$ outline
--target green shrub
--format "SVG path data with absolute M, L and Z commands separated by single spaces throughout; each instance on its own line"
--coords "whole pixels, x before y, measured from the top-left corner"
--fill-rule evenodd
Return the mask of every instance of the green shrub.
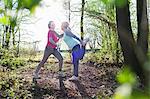
M 23 99 L 21 98 L 26 99 L 31 99 L 32 95 L 30 91 L 27 90 L 31 88 L 30 87 L 29 82 L 26 81 L 22 78 L 18 78 L 14 73 L 12 74 L 9 72 L 1 72 L 0 70 L 0 99 Z
M 149 99 L 150 95 L 148 90 L 146 89 L 143 90 L 136 87 L 140 85 L 137 84 L 140 84 L 138 80 L 137 81 L 137 76 L 128 68 L 123 68 L 121 72 L 117 75 L 117 79 L 118 81 L 121 85 L 117 88 L 115 93 L 113 97 L 113 99 Z
M 10 69 L 15 69 L 21 67 L 19 66 L 24 66 L 25 65 L 25 61 L 17 57 L 16 57 L 15 53 L 16 55 L 15 51 L 16 52 L 15 50 L 10 50 L 2 49 L 1 47 L 0 51 L 1 55 L 0 60 L 0 65 L 4 67 L 6 67 Z
M 0 64 L 2 66 L 6 67 L 10 69 L 15 69 L 25 65 L 25 61 L 18 58 L 8 58 L 4 59 L 1 59 Z

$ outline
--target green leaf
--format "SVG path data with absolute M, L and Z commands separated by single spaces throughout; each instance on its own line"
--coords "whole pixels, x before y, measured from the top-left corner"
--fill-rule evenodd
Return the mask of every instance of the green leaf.
M 10 20 L 10 24 L 12 27 L 13 29 L 17 24 L 17 18 L 15 17 L 11 17 Z
M 100 0 L 105 4 L 109 4 L 112 0 Z
M 116 7 L 117 6 L 122 7 L 129 1 L 127 0 L 115 0 Z
M 147 93 L 143 91 L 139 90 L 133 90 L 131 97 L 131 99 L 149 99 L 150 95 L 149 96 L 148 91 Z
M 8 0 L 3 0 L 6 7 L 8 4 Z
M 12 9 L 13 7 L 13 0 L 4 0 L 4 2 L 5 6 L 9 9 Z
M 18 0 L 18 9 L 17 7 L 18 11 L 20 9 L 25 9 L 23 8 L 28 9 L 32 12 L 31 13 L 35 10 L 36 6 L 40 3 L 41 0 Z
M 122 84 L 125 83 L 135 84 L 136 80 L 136 77 L 134 73 L 133 74 L 129 68 L 124 68 L 117 76 L 117 78 L 118 82 Z
M 4 11 L 1 7 L 0 10 L 0 14 L 4 13 Z
M 111 4 L 115 4 L 117 6 L 121 7 L 125 5 L 128 1 L 129 0 L 101 0 L 104 4 L 108 5 Z
M 5 16 L 4 16 L 0 18 L 0 23 L 4 24 L 2 25 L 6 25 L 10 24 L 9 17 Z

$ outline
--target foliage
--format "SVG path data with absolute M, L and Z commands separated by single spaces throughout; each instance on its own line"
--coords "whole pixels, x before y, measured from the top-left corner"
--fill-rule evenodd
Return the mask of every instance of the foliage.
M 0 61 L 0 65 L 1 65 L 10 69 L 15 69 L 21 67 L 19 66 L 24 66 L 25 64 L 26 63 L 22 60 L 18 58 L 6 58 L 8 59 L 3 59 Z
M 14 52 L 9 51 L 7 50 L 1 49 L 1 54 L 3 54 L 0 59 L 0 65 L 4 67 L 6 67 L 10 69 L 15 69 L 21 67 L 19 66 L 24 66 L 26 62 L 20 58 L 16 57 L 15 58 Z
M 20 9 L 25 9 L 23 8 L 28 9 L 32 12 L 34 11 L 36 6 L 40 3 L 41 0 L 18 0 L 18 5 L 17 9 L 19 10 Z
M 141 90 L 137 90 L 137 89 L 136 87 L 140 85 L 138 84 L 140 84 L 136 78 L 138 77 L 128 68 L 124 68 L 117 76 L 117 79 L 118 81 L 121 85 L 117 88 L 115 93 L 113 97 L 115 99 L 149 99 L 150 95 L 148 91 L 144 90 L 146 91 Z
M 109 4 L 114 5 L 114 4 L 120 7 L 124 5 L 126 2 L 127 4 L 127 0 L 101 0 L 104 4 L 109 5 Z
M 87 62 L 92 61 L 90 62 L 103 63 L 116 63 L 116 56 L 112 53 L 114 52 L 110 52 L 107 50 L 100 49 L 99 51 L 95 52 L 87 53 L 85 57 L 86 57 L 86 60 L 85 61 Z M 123 61 L 123 57 L 120 57 L 118 63 L 122 63 Z M 121 52 L 120 53 L 121 55 Z M 113 54 L 110 54 L 111 53 Z
M 137 81 L 136 78 L 135 74 L 128 69 L 129 68 L 124 68 L 117 76 L 117 80 L 120 84 L 129 83 L 132 85 L 134 85 L 136 82 Z
M 105 57 L 109 57 L 110 60 L 115 62 L 119 62 L 119 59 L 122 59 L 122 55 L 120 46 L 118 40 L 118 38 L 116 30 L 115 13 L 114 7 L 110 5 L 111 6 L 106 6 L 102 1 L 96 0 L 91 0 L 93 1 L 88 1 L 88 3 L 86 5 L 86 11 L 85 9 L 86 14 L 89 18 L 87 23 L 85 24 L 89 24 L 86 27 L 86 33 L 90 35 L 90 39 L 92 39 L 92 42 L 90 42 L 90 46 L 92 45 L 91 49 L 94 45 L 97 45 L 97 49 L 98 47 L 100 50 L 99 58 L 100 56 L 103 59 L 105 59 Z
M 13 44 L 14 49 L 15 48 L 17 43 L 19 48 L 20 38 L 21 35 L 20 34 L 21 29 L 20 27 L 22 23 L 29 19 L 26 18 L 30 16 L 29 15 L 33 13 L 35 9 L 39 4 L 41 0 L 1 0 L 0 3 L 0 25 L 1 25 L 0 27 L 2 28 L 0 32 L 1 37 L 0 40 L 1 38 L 0 44 L 1 44 L 3 48 L 9 49 L 11 45 L 10 44 Z M 11 42 L 12 40 L 12 43 Z M 19 42 L 16 42 L 17 41 Z
M 4 24 L 5 25 L 10 24 L 9 17 L 5 16 L 4 16 L 0 18 L 0 23 Z
M 36 56 L 37 51 L 34 49 L 29 47 L 27 48 L 21 48 L 20 50 L 20 54 L 25 55 Z
M 113 48 L 111 44 L 115 45 L 115 42 L 112 40 L 115 39 L 115 41 L 117 36 L 111 35 L 112 34 L 113 34 L 112 31 L 109 30 L 110 27 L 109 26 L 107 27 L 106 23 L 108 22 L 109 18 L 106 18 L 108 17 L 104 15 L 111 15 L 109 11 L 111 11 L 110 8 L 109 7 L 113 7 L 115 5 L 120 8 L 121 7 L 129 1 L 130 2 L 130 6 L 131 18 L 130 22 L 132 22 L 132 30 L 134 27 L 133 33 L 136 33 L 137 35 L 137 27 L 135 11 L 133 6 L 131 0 L 96 0 L 94 1 L 96 2 L 92 4 L 91 7 L 87 7 L 93 10 L 92 11 L 88 11 L 89 14 L 92 14 L 91 17 L 96 19 L 100 19 L 100 22 L 97 22 L 96 25 L 100 23 L 103 25 L 99 28 L 101 29 L 100 32 L 102 36 L 102 47 L 101 51 L 103 52 L 103 55 L 97 54 L 96 56 L 102 57 L 101 56 L 107 57 L 107 53 L 110 53 L 108 54 L 109 56 L 111 52 L 113 52 L 112 48 Z M 149 94 L 150 91 L 149 90 L 150 88 L 146 89 L 139 88 L 139 87 L 141 84 L 141 82 L 137 81 L 137 75 L 133 73 L 134 72 L 129 69 L 124 69 L 124 70 L 120 72 L 117 76 L 118 83 L 119 82 L 121 83 L 120 87 L 118 87 L 114 96 L 114 99 L 149 99 L 150 95 Z M 148 68 L 142 71 L 144 72 L 140 72 L 147 76 L 148 73 L 149 75 L 149 63 L 146 67 Z M 149 77 L 145 82 L 149 83 Z M 103 24 L 102 20 L 103 21 L 102 19 L 107 19 L 107 21 L 105 20 Z M 134 69 L 139 69 L 138 66 L 137 67 L 136 66 L 136 64 Z M 95 59 L 92 57 L 95 57 L 93 54 L 91 59 Z M 103 1 L 103 4 L 99 2 Z M 115 19 L 115 15 L 113 20 L 114 21 Z M 109 39 L 112 37 L 114 39 Z M 115 33 L 117 34 L 115 30 L 114 35 Z M 142 57 L 139 58 L 142 60 Z M 124 20 L 120 20 L 118 21 L 122 21 Z M 121 28 L 122 30 L 123 32 L 123 28 Z M 128 35 L 124 35 L 122 36 L 126 36 Z M 134 57 L 130 56 L 134 59 Z M 100 5 L 97 7 L 95 6 Z M 134 61 L 137 62 L 138 64 L 138 61 Z M 96 10 L 94 9 L 97 8 Z M 114 13 L 116 12 L 111 12 Z M 101 30 L 104 29 L 103 31 Z M 136 35 L 135 38 L 136 40 Z M 94 14 L 94 18 L 93 16 Z M 145 30 L 144 32 L 146 32 Z M 110 32 L 111 34 L 109 34 Z M 135 50 L 137 50 L 136 48 Z M 99 59 L 101 59 L 100 57 Z M 130 67 L 132 67 L 131 65 Z M 138 82 L 138 86 L 137 84 Z M 103 5 L 104 4 L 106 5 Z
M 1 71 L 0 71 L 0 98 L 8 98 L 12 99 L 16 98 L 14 99 L 18 99 L 25 98 L 23 99 L 31 98 L 32 95 L 31 95 L 30 91 L 29 91 L 26 89 L 30 86 L 29 85 L 28 86 L 29 82 L 25 81 L 25 79 L 17 77 L 15 73 L 13 71 L 12 73 L 8 71 L 3 72 Z

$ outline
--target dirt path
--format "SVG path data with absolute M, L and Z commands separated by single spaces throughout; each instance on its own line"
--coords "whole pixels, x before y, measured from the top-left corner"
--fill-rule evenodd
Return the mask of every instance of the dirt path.
M 34 70 L 33 68 L 29 68 L 26 70 L 21 70 L 20 75 L 26 79 L 26 80 L 31 82 L 31 89 L 28 89 L 33 93 L 33 97 L 36 99 L 69 99 L 90 99 L 95 97 L 98 95 L 99 95 L 104 98 L 107 97 L 111 96 L 114 92 L 117 85 L 115 78 L 115 74 L 118 72 L 119 68 L 116 66 L 111 64 L 100 66 L 99 68 L 95 68 L 95 66 L 90 66 L 87 64 L 80 64 L 79 75 L 79 81 L 73 82 L 68 81 L 68 78 L 72 76 L 72 71 L 71 73 L 72 67 L 72 65 L 66 63 L 65 65 L 67 69 L 66 69 L 65 73 L 66 77 L 64 78 L 59 77 L 57 73 L 52 70 L 48 69 L 42 69 L 40 73 L 41 79 L 37 80 L 37 83 L 35 84 L 32 83 L 32 75 Z

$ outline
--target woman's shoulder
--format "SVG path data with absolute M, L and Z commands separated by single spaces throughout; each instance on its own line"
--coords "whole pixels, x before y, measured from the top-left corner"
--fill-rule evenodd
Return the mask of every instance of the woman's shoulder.
M 54 34 L 55 32 L 56 31 L 49 30 L 48 33 L 50 34 Z
M 66 33 L 70 33 L 72 31 L 69 29 L 65 29 L 64 32 Z

